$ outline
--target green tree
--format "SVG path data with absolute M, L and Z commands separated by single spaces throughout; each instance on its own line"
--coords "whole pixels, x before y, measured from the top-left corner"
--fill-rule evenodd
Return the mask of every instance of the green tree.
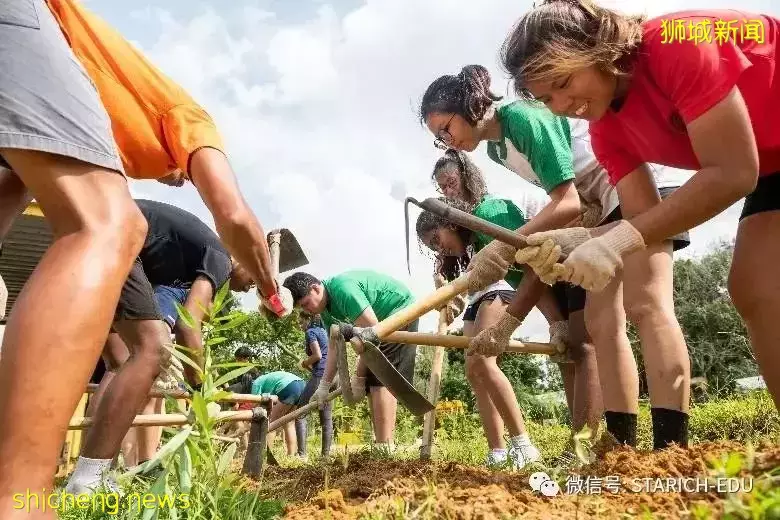
M 241 347 L 248 347 L 255 355 L 255 360 L 261 373 L 271 371 L 282 370 L 298 374 L 305 378 L 309 376 L 298 365 L 299 360 L 305 357 L 304 346 L 304 334 L 298 326 L 298 315 L 297 311 L 286 317 L 280 319 L 270 320 L 260 313 L 255 311 L 248 312 L 233 310 L 247 315 L 247 319 L 237 327 L 223 332 L 223 341 L 213 347 L 215 359 L 221 362 L 232 360 L 235 350 Z

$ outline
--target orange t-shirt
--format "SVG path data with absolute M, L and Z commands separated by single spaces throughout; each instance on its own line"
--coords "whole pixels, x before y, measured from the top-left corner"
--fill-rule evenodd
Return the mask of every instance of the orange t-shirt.
M 103 103 L 111 119 L 113 132 L 127 175 L 134 178 L 157 179 L 178 168 L 188 173 L 190 155 L 203 146 L 223 150 L 221 137 L 211 117 L 184 90 L 154 66 L 112 27 L 74 0 L 46 0 L 76 56 L 96 85 Z

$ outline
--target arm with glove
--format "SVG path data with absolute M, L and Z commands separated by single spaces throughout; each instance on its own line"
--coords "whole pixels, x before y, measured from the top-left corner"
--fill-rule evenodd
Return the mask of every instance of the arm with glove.
M 494 324 L 484 329 L 471 339 L 467 355 L 497 356 L 504 352 L 513 334 L 540 299 L 545 287 L 534 274 L 526 271 L 521 282 L 517 287 L 515 296 L 500 319 Z

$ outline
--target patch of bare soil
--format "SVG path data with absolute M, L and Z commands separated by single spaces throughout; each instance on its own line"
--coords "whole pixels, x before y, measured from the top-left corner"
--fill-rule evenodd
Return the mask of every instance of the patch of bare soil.
M 538 519 L 565 518 L 630 518 L 648 512 L 658 519 L 686 518 L 695 504 L 706 503 L 717 518 L 722 496 L 714 490 L 686 492 L 653 492 L 635 491 L 639 479 L 703 477 L 708 474 L 708 462 L 730 452 L 746 452 L 745 446 L 734 442 L 696 444 L 689 449 L 671 448 L 660 452 L 640 453 L 627 448 L 618 448 L 604 453 L 598 461 L 577 471 L 583 477 L 619 476 L 623 487 L 615 494 L 604 488 L 597 494 L 567 494 L 565 475 L 558 479 L 562 486 L 561 494 L 548 498 L 530 488 L 527 474 L 495 471 L 448 462 L 401 461 L 371 458 L 366 455 L 352 456 L 347 465 L 337 462 L 326 467 L 304 467 L 296 469 L 269 467 L 258 490 L 269 497 L 290 501 L 283 518 L 294 520 L 365 518 L 389 519 L 428 518 L 462 520 L 518 518 Z M 752 470 L 748 471 L 746 463 L 740 477 L 760 475 L 780 465 L 780 446 L 765 444 L 756 447 Z

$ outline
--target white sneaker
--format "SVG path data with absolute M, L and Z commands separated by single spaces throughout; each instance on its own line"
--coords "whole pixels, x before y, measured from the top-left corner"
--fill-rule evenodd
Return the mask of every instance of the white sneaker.
M 541 455 L 538 449 L 532 445 L 525 446 L 510 446 L 508 457 L 511 458 L 514 470 L 522 470 L 526 465 L 537 461 L 541 459 Z
M 73 495 L 77 495 L 84 494 L 89 496 L 93 495 L 96 491 L 101 490 L 110 493 L 121 493 L 121 489 L 115 479 L 111 476 L 106 476 L 104 479 L 91 482 L 82 482 L 73 480 L 69 481 L 65 489 L 66 492 Z
M 488 452 L 486 459 L 486 466 L 490 468 L 499 468 L 504 466 L 507 462 L 508 457 L 507 450 L 492 450 Z

